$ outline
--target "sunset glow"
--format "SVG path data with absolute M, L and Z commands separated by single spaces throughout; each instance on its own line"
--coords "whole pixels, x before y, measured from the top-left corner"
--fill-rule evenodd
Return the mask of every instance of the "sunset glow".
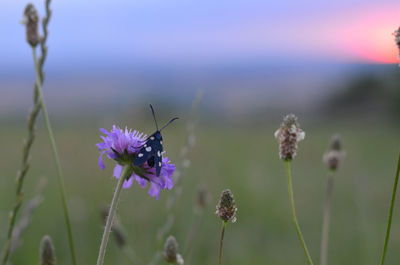
M 388 8 L 382 9 L 372 8 L 359 13 L 344 18 L 348 25 L 342 27 L 337 34 L 341 35 L 342 42 L 340 40 L 343 49 L 347 52 L 350 59 L 361 61 L 377 63 L 395 63 L 399 61 L 398 56 L 398 50 L 395 44 L 393 33 L 394 31 L 400 23 L 400 9 L 398 5 L 394 8 Z

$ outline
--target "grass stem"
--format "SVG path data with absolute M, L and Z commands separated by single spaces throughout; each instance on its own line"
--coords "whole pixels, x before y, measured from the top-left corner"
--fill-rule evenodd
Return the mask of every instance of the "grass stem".
M 327 184 L 326 189 L 326 194 L 324 206 L 323 219 L 322 234 L 321 243 L 320 264 L 322 265 L 326 265 L 327 263 L 328 250 L 329 232 L 330 223 L 331 209 L 331 204 L 333 187 L 334 179 L 334 171 L 330 169 L 328 176 Z
M 97 265 L 101 265 L 104 263 L 104 259 L 107 245 L 114 218 L 115 217 L 118 204 L 123 185 L 124 182 L 128 175 L 132 174 L 132 170 L 131 166 L 126 165 L 123 170 L 117 184 L 111 204 L 107 218 L 106 223 L 100 247 L 97 261 Z
M 313 265 L 313 263 L 305 242 L 301 231 L 297 220 L 295 209 L 293 194 L 292 182 L 290 166 L 290 162 L 288 159 L 286 162 L 286 168 L 288 180 L 288 188 L 289 196 L 291 207 L 291 211 L 292 217 L 296 230 L 298 236 L 303 249 L 307 259 L 309 265 Z
M 71 255 L 72 261 L 74 265 L 77 265 L 71 226 L 66 197 L 65 186 L 62 173 L 60 161 L 54 137 L 47 110 L 44 99 L 42 88 L 42 83 L 38 61 L 36 52 L 36 48 L 32 48 L 35 72 L 37 89 L 38 89 L 39 99 L 44 118 L 45 123 L 53 154 L 57 170 L 59 189 L 61 196 L 62 205 L 64 213 L 68 236 Z
M 399 153 L 398 164 L 397 162 L 397 167 L 393 189 L 391 201 L 389 213 L 387 227 L 385 239 L 382 256 L 381 258 L 380 265 L 384 265 L 386 256 L 387 249 L 389 241 L 391 229 L 392 218 L 394 206 L 398 183 L 400 171 L 400 155 Z
M 223 221 L 221 234 L 219 248 L 219 259 L 218 264 L 221 265 L 222 263 L 222 255 L 223 243 L 225 231 L 226 225 L 226 221 Z

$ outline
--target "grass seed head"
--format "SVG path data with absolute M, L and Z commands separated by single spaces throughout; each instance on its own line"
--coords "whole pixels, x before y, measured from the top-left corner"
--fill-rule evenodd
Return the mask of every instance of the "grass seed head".
M 33 4 L 29 3 L 25 8 L 22 23 L 25 24 L 26 28 L 26 39 L 29 44 L 33 47 L 36 47 L 40 40 L 39 30 L 38 26 L 39 22 L 39 17 L 36 9 Z
M 41 259 L 40 264 L 43 265 L 56 265 L 56 259 L 54 247 L 50 236 L 46 235 L 45 235 L 42 240 L 41 242 L 40 249 L 40 255 Z
M 393 34 L 395 37 L 395 41 L 399 51 L 399 60 L 400 58 L 400 26 Z
M 232 221 L 233 223 L 236 222 L 236 216 L 237 210 L 235 200 L 234 200 L 232 192 L 228 189 L 227 189 L 222 192 L 220 201 L 218 203 L 216 207 L 216 214 L 225 222 Z
M 169 236 L 166 241 L 164 245 L 164 257 L 167 262 L 171 264 L 176 264 L 183 265 L 184 263 L 182 256 L 179 254 L 178 249 L 178 244 L 174 236 Z
M 345 152 L 343 149 L 342 145 L 342 141 L 340 135 L 337 134 L 332 136 L 331 142 L 329 148 L 323 157 L 323 160 L 327 166 L 330 170 L 335 170 L 340 166 L 343 161 L 345 156 Z
M 298 142 L 305 138 L 305 133 L 300 127 L 298 122 L 298 118 L 293 114 L 287 114 L 284 118 L 279 129 L 275 132 L 274 137 L 278 140 L 279 144 L 279 154 L 280 158 L 286 161 L 291 160 L 296 156 L 297 152 Z

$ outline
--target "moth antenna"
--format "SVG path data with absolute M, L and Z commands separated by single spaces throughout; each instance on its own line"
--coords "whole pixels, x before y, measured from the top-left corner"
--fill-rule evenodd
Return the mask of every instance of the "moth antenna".
M 180 118 L 176 117 L 172 119 L 159 130 L 161 131 L 174 121 Z
M 150 106 L 152 113 L 155 123 L 157 131 L 158 131 L 158 124 L 156 119 L 154 110 L 152 105 L 150 103 Z

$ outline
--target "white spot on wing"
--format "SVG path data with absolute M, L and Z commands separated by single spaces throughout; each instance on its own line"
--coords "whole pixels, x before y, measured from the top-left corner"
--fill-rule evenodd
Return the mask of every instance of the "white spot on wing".
M 159 167 L 161 167 L 162 163 L 160 161 L 159 163 Z
M 150 140 L 154 140 L 155 138 L 152 136 L 151 135 Z
M 162 156 L 161 155 L 160 151 L 157 152 L 158 157 Z
M 147 144 L 144 144 L 144 147 L 147 147 Z
M 152 149 L 150 145 L 148 148 L 147 146 L 145 150 L 148 152 L 150 152 Z
M 143 157 L 143 153 L 139 153 L 138 156 L 139 157 Z

